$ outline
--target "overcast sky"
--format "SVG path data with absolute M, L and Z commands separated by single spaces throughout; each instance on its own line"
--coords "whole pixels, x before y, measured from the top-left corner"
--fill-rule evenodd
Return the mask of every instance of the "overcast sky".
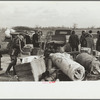
M 4 27 L 21 26 L 26 26 L 33 27 L 37 25 L 40 26 L 64 26 L 69 27 L 73 26 L 74 23 L 76 23 L 78 27 L 92 27 L 90 26 L 100 27 L 100 1 L 12 1 L 0 1 L 0 27 Z

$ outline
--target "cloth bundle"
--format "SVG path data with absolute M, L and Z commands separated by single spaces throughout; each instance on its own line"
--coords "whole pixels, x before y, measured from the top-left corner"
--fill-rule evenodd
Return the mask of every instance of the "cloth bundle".
M 83 47 L 79 50 L 83 53 L 84 52 L 91 54 L 91 48 L 86 47 Z
M 68 76 L 69 76 L 70 79 L 74 81 L 81 80 L 83 80 L 85 75 L 85 70 L 83 66 L 78 63 L 74 61 L 70 58 L 70 54 L 64 53 L 53 53 L 55 54 L 51 53 L 50 56 L 53 62 L 62 72 Z
M 96 74 L 100 74 L 100 61 L 95 57 L 87 53 L 82 53 L 78 55 L 77 54 L 76 61 L 82 65 L 83 67 L 84 65 L 85 70 L 90 73 Z

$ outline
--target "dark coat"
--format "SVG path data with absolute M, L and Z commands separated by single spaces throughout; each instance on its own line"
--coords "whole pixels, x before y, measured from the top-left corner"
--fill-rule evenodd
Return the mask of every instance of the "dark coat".
M 87 47 L 87 40 L 86 42 L 85 36 L 81 35 L 80 39 L 81 47 Z
M 92 37 L 86 37 L 87 45 L 88 48 L 91 48 L 92 51 L 94 48 L 94 41 Z
M 18 56 L 18 55 L 21 51 L 21 50 L 24 46 L 25 45 L 24 40 L 19 39 L 21 38 L 15 37 L 11 42 L 10 55 L 14 56 Z
M 99 36 L 96 42 L 96 50 L 99 51 L 100 51 L 100 36 Z
M 0 52 L 0 59 L 2 57 L 1 50 Z
M 69 38 L 69 42 L 71 47 L 77 47 L 79 44 L 79 39 L 77 35 L 76 34 L 72 34 Z
M 26 43 L 27 44 L 31 44 L 31 39 L 29 35 L 25 35 Z
M 34 47 L 39 47 L 38 38 L 38 34 L 34 34 L 32 38 L 32 42 Z

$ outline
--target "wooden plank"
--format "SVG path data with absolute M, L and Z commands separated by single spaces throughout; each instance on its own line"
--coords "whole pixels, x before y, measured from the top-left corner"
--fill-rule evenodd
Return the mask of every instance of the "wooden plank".
M 32 62 L 20 64 L 15 66 L 16 73 L 20 81 L 22 80 L 23 81 L 29 81 L 27 80 L 32 81 L 39 81 L 39 79 L 42 74 L 43 73 L 47 70 L 46 69 L 45 63 L 43 58 L 38 58 L 40 59 L 33 59 Z
M 23 63 L 25 64 L 20 64 L 15 66 L 16 73 L 18 77 L 19 82 L 20 81 L 34 81 L 34 79 L 31 69 L 31 64 L 29 63 Z
M 33 77 L 33 75 L 31 70 L 26 70 L 28 71 L 17 71 L 16 73 L 18 77 L 24 76 L 22 77 L 27 76 L 28 76 L 32 75 Z
M 20 77 L 19 76 L 18 81 L 34 81 L 34 80 L 33 76 L 25 76 L 24 77 Z

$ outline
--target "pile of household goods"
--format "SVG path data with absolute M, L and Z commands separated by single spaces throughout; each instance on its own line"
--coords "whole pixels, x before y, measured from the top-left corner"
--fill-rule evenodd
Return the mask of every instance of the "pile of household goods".
M 77 55 L 75 59 L 73 59 L 72 55 L 65 52 L 63 53 L 50 53 L 47 59 L 42 55 L 36 55 L 24 57 L 20 57 L 20 63 L 15 66 L 16 71 L 18 78 L 19 81 L 59 81 L 80 81 L 85 80 L 83 81 L 90 80 L 99 80 L 100 78 L 100 63 L 99 59 L 100 55 L 99 55 L 100 53 L 96 51 L 93 51 L 93 55 L 89 53 L 91 52 L 87 50 L 89 49 L 82 49 L 82 52 Z M 87 51 L 88 52 L 83 52 L 83 51 Z

